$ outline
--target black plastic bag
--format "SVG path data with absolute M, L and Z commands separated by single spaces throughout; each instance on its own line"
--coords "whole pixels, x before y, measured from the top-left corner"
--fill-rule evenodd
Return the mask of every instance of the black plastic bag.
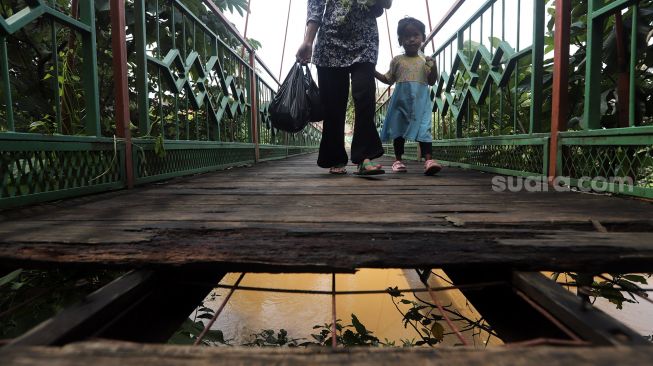
M 306 67 L 306 77 L 307 89 L 306 93 L 309 101 L 310 109 L 310 113 L 309 120 L 312 122 L 318 122 L 323 121 L 324 117 L 324 110 L 320 95 L 319 89 L 312 77 L 310 70 L 310 68 Z
M 271 119 L 273 127 L 288 132 L 294 133 L 300 131 L 309 123 L 310 115 L 310 106 L 309 99 L 307 94 L 308 86 L 302 67 L 299 63 L 295 63 L 271 103 L 269 109 Z

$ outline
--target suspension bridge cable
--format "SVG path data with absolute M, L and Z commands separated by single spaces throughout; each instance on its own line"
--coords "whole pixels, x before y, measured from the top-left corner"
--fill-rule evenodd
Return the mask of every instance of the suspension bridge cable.
M 426 7 L 428 20 L 429 28 L 429 35 L 433 30 L 433 29 L 430 11 L 429 0 L 425 0 Z M 433 37 L 431 40 L 431 44 L 433 52 L 434 53 L 435 53 L 435 49 Z
M 279 74 L 279 80 L 281 80 L 283 63 L 284 61 L 286 45 L 288 29 L 289 24 L 289 20 L 292 2 L 292 0 L 289 0 L 288 9 L 284 39 L 284 43 L 283 44 L 281 60 Z

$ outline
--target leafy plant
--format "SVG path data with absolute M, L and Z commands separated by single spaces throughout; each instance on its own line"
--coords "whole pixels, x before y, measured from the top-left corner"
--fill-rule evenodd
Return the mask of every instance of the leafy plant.
M 336 320 L 336 340 L 337 344 L 347 347 L 356 346 L 379 346 L 384 344 L 376 337 L 372 336 L 373 332 L 368 330 L 359 320 L 354 314 L 351 314 L 352 324 L 342 326 L 340 318 Z M 316 325 L 312 328 L 320 332 L 311 335 L 316 342 L 310 342 L 302 343 L 302 345 L 316 344 L 322 346 L 329 346 L 332 342 L 332 323 L 330 324 Z
M 647 278 L 651 278 L 651 274 L 610 274 L 604 278 L 596 279 L 592 280 L 592 283 L 582 283 L 579 278 L 579 274 L 567 272 L 564 277 L 573 280 L 565 282 L 565 284 L 576 286 L 583 286 L 584 294 L 592 298 L 594 303 L 598 297 L 606 299 L 618 309 L 622 309 L 624 303 L 639 303 L 635 294 L 648 298 L 648 294 L 638 285 L 645 285 L 648 283 Z M 561 273 L 552 273 L 552 279 L 557 281 Z
M 103 270 L 99 271 L 69 270 L 50 270 L 18 269 L 0 277 L 0 338 L 16 338 L 43 321 L 55 315 L 64 308 L 80 301 L 87 295 L 119 276 L 121 272 Z
M 244 346 L 261 347 L 295 347 L 299 346 L 298 341 L 301 339 L 289 338 L 286 330 L 280 329 L 278 333 L 275 334 L 275 330 L 267 329 L 251 335 L 253 341 L 243 344 Z
M 404 296 L 396 288 L 388 288 L 388 293 L 391 295 L 393 303 L 397 309 L 403 316 L 403 322 L 404 328 L 411 326 L 418 334 L 421 340 L 415 341 L 404 342 L 404 346 L 417 346 L 426 345 L 433 346 L 441 342 L 444 337 L 444 328 L 439 321 L 444 320 L 442 316 L 433 313 L 434 305 L 428 304 L 421 304 L 414 301 L 399 298 Z M 403 312 L 398 304 L 410 305 L 407 311 Z
M 214 310 L 205 306 L 203 302 L 202 302 L 195 312 L 193 319 L 187 318 L 181 326 L 168 341 L 169 344 L 174 344 L 189 345 L 194 344 L 205 328 L 204 322 L 201 320 L 204 319 L 209 320 L 213 318 Z M 223 332 L 220 330 L 211 329 L 205 333 L 200 344 L 205 346 L 230 345 L 231 340 L 225 338 Z M 211 300 L 218 296 L 214 293 L 211 293 Z

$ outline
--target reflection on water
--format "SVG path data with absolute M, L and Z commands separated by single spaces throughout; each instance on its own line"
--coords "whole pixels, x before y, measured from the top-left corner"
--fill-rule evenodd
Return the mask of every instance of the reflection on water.
M 251 335 L 265 329 L 272 329 L 276 331 L 282 328 L 288 331 L 289 337 L 312 340 L 313 326 L 331 322 L 331 295 L 293 294 L 246 291 L 236 291 L 213 327 L 223 331 L 226 339 L 232 339 L 231 344 L 238 345 L 251 341 Z M 385 293 L 366 295 L 338 295 L 336 303 L 337 318 L 342 320 L 343 325 L 351 324 L 351 314 L 355 314 L 368 330 L 382 341 L 389 340 L 400 346 L 402 339 L 419 340 L 418 334 L 409 326 L 404 328 L 402 315 L 396 308 L 390 295 Z M 383 290 L 389 287 L 408 288 L 423 288 L 414 271 L 365 269 L 353 274 L 337 274 L 336 279 L 336 291 L 365 290 Z M 331 291 L 331 274 L 246 274 L 240 286 Z M 479 317 L 458 291 L 438 292 L 439 300 L 445 305 L 451 304 L 462 314 L 475 320 Z M 482 347 L 488 338 L 486 332 L 475 335 L 471 331 L 465 333 L 469 343 Z M 227 289 L 217 289 L 218 296 L 214 302 L 205 304 L 213 309 L 217 308 L 228 291 Z M 235 282 L 239 274 L 231 273 L 220 283 L 230 285 Z M 451 335 L 445 335 L 443 344 L 452 345 L 458 343 L 458 339 Z M 432 303 L 427 293 L 421 292 L 418 297 Z M 416 301 L 415 297 L 410 293 L 406 293 L 402 299 Z M 446 286 L 446 283 L 434 282 L 430 286 Z M 497 344 L 501 342 L 494 337 L 488 344 Z M 410 307 L 400 303 L 401 309 L 405 312 Z M 462 329 L 466 325 L 458 321 L 457 326 Z M 446 333 L 450 329 L 443 323 Z
M 297 294 L 245 291 L 236 291 L 213 327 L 223 331 L 226 339 L 231 339 L 231 344 L 238 345 L 251 341 L 251 335 L 266 329 L 287 330 L 289 337 L 313 341 L 310 334 L 317 333 L 312 326 L 331 322 L 331 295 Z M 396 308 L 389 294 L 367 295 L 337 295 L 337 319 L 342 319 L 342 325 L 351 324 L 351 314 L 355 314 L 368 330 L 382 341 L 391 341 L 400 347 L 402 339 L 419 340 L 418 334 L 409 326 L 404 328 L 402 315 Z M 382 290 L 389 287 L 408 288 L 424 288 L 413 270 L 383 270 L 365 269 L 353 274 L 340 274 L 336 276 L 336 291 L 367 290 Z M 249 273 L 244 278 L 240 286 L 310 290 L 331 291 L 331 274 L 253 274 Z M 653 334 L 653 304 L 642 301 L 638 304 L 624 303 L 624 310 L 618 310 L 604 299 L 598 299 L 595 305 L 643 335 Z M 468 319 L 477 320 L 481 317 L 458 290 L 435 293 L 441 303 Z M 487 332 L 476 330 L 463 333 L 468 343 L 477 347 L 503 344 L 499 338 L 489 336 Z M 447 286 L 451 283 L 444 272 L 436 270 L 430 278 L 430 286 L 435 287 Z M 416 299 L 411 293 L 405 293 L 402 299 L 433 302 L 427 292 L 419 292 Z M 214 309 L 218 308 L 228 289 L 215 289 L 220 296 L 205 305 Z M 239 274 L 231 272 L 220 283 L 228 285 L 234 284 Z M 456 337 L 451 335 L 445 335 L 442 345 L 453 345 L 461 343 Z M 464 321 L 453 321 L 459 329 L 463 329 L 469 324 Z M 399 304 L 405 313 L 411 306 Z M 450 332 L 449 326 L 442 322 L 446 332 Z M 653 287 L 653 280 L 649 278 L 649 287 Z

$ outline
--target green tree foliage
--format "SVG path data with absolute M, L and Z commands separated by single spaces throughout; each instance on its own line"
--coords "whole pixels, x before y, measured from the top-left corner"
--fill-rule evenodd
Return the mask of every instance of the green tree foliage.
M 87 295 L 118 277 L 122 273 L 114 271 L 52 270 L 37 270 L 17 269 L 0 277 L 0 339 L 9 339 L 17 337 L 69 306 L 79 302 Z
M 85 115 L 82 66 L 83 62 L 81 34 L 46 17 L 40 17 L 7 38 L 11 87 L 16 128 L 17 132 L 59 133 L 72 135 L 85 133 L 82 121 Z M 114 103 L 114 79 L 113 74 L 109 0 L 95 0 L 96 34 L 102 134 L 109 137 L 115 133 Z M 182 4 L 190 10 L 228 45 L 234 49 L 241 48 L 239 41 L 227 31 L 226 27 L 203 5 L 202 0 L 181 0 Z M 155 19 L 158 15 L 162 32 L 169 32 L 170 8 L 160 1 L 160 8 L 156 15 L 155 1 L 146 0 L 147 24 L 147 44 L 156 44 Z M 127 46 L 130 66 L 134 66 L 135 44 L 133 35 L 135 29 L 134 0 L 126 0 Z M 247 0 L 214 0 L 215 4 L 223 11 L 237 12 L 242 15 L 247 9 Z M 0 15 L 6 19 L 27 7 L 26 0 L 0 2 Z M 72 18 L 77 16 L 72 7 L 80 2 L 76 0 L 56 0 L 53 7 Z M 131 71 L 129 76 L 131 110 L 136 112 L 135 97 L 135 75 Z M 162 39 L 160 48 L 170 49 L 171 37 L 161 34 Z M 180 30 L 183 21 L 177 10 L 175 21 Z M 56 127 L 57 114 L 61 115 L 61 128 Z M 260 43 L 254 39 L 249 42 L 255 47 L 260 47 Z M 4 107 L 0 113 L 0 119 L 4 118 L 5 112 Z M 0 122 L 0 131 L 6 126 Z M 141 131 L 143 136 L 150 131 Z

